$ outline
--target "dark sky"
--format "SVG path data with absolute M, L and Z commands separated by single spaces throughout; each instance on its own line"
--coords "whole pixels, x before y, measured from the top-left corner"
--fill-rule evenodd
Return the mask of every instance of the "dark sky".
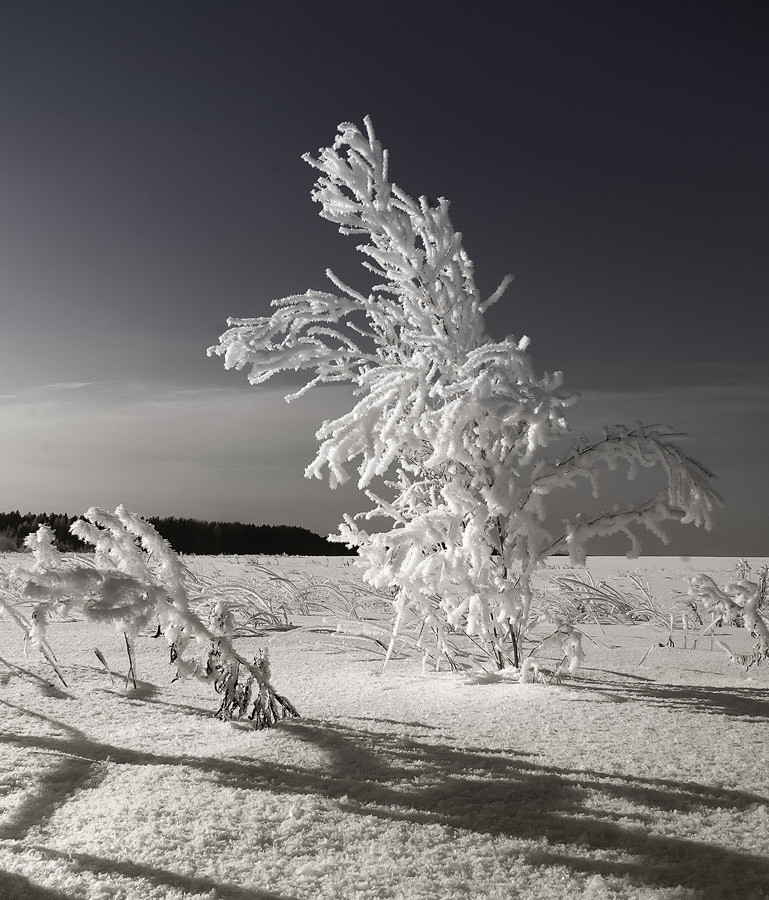
M 767 357 L 769 282 L 769 28 L 761 5 L 727 3 L 550 3 L 469 4 L 461 13 L 449 4 L 302 4 L 160 2 L 52 3 L 6 4 L 0 14 L 0 457 L 0 508 L 79 510 L 123 501 L 138 513 L 297 523 L 328 533 L 356 497 L 301 480 L 321 419 L 345 411 L 348 396 L 328 390 L 286 409 L 277 386 L 257 390 L 204 354 L 233 316 L 265 314 L 271 298 L 324 287 L 327 266 L 364 291 L 369 284 L 351 240 L 320 219 L 309 193 L 315 176 L 299 156 L 331 143 L 338 123 L 372 116 L 378 135 L 391 153 L 391 177 L 411 195 L 447 196 L 486 295 L 511 271 L 517 280 L 488 318 L 493 336 L 529 334 L 536 368 L 564 370 L 567 387 L 584 395 L 571 416 L 577 431 L 615 421 L 665 421 L 690 433 L 687 450 L 717 472 L 726 504 L 711 535 L 677 529 L 670 551 L 683 554 L 768 555 L 769 364 Z

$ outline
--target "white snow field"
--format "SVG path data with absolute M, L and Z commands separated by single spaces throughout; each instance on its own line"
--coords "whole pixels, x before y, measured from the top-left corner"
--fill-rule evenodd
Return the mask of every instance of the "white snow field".
M 224 723 L 212 718 L 219 698 L 201 682 L 171 680 L 167 645 L 148 634 L 137 641 L 137 688 L 125 686 L 127 663 L 122 636 L 111 628 L 74 620 L 51 623 L 49 633 L 67 688 L 37 653 L 24 654 L 21 632 L 6 618 L 0 624 L 0 897 L 4 900 L 71 898 L 94 900 L 290 900 L 296 898 L 439 900 L 554 900 L 558 898 L 660 900 L 762 900 L 769 897 L 769 665 L 743 670 L 712 640 L 676 629 L 671 647 L 664 627 L 585 625 L 587 661 L 576 677 L 566 676 L 560 685 L 521 684 L 493 675 L 424 671 L 417 654 L 398 653 L 382 674 L 383 649 L 366 637 L 340 637 L 320 616 L 290 615 L 294 627 L 236 640 L 247 654 L 269 644 L 275 688 L 293 702 L 302 716 L 258 733 L 242 722 Z M 733 576 L 735 560 L 619 559 L 590 559 L 592 575 L 622 589 L 629 572 L 642 572 L 659 602 L 672 606 L 688 575 L 704 570 L 721 583 Z M 271 559 L 267 564 L 300 577 L 351 578 L 347 560 Z M 225 580 L 246 574 L 253 559 L 188 559 L 195 569 Z M 750 646 L 745 630 L 724 627 L 716 637 L 738 651 Z M 556 557 L 538 583 L 544 591 L 557 575 L 581 573 Z M 93 650 L 99 648 L 114 675 L 102 667 Z

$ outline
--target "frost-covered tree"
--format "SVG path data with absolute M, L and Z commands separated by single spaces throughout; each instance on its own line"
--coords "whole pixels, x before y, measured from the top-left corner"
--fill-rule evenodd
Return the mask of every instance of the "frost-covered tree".
M 351 463 L 372 506 L 367 512 L 345 519 L 338 538 L 358 548 L 366 582 L 377 588 L 394 588 L 397 632 L 407 618 L 417 616 L 437 639 L 439 652 L 451 653 L 446 633 L 460 628 L 490 650 L 501 667 L 507 658 L 518 665 L 519 636 L 531 621 L 531 575 L 548 555 L 566 550 L 577 563 L 584 559 L 586 542 L 597 536 L 625 532 L 636 554 L 643 528 L 665 539 L 660 524 L 669 519 L 710 528 L 715 497 L 709 472 L 679 450 L 668 427 L 611 427 L 595 443 L 578 442 L 561 458 L 548 456 L 548 447 L 569 434 L 565 411 L 575 399 L 561 392 L 561 373 L 536 375 L 527 351 L 529 338 L 494 340 L 486 333 L 484 314 L 503 295 L 509 276 L 487 300 L 476 289 L 473 266 L 449 218 L 449 201 L 413 200 L 388 179 L 388 158 L 366 118 L 364 135 L 354 124 L 341 124 L 334 145 L 304 159 L 320 173 L 312 195 L 321 206 L 321 216 L 336 224 L 341 233 L 363 239 L 357 246 L 376 282 L 368 295 L 357 292 L 328 271 L 335 293 L 313 291 L 273 301 L 272 316 L 230 320 L 218 344 L 208 350 L 223 357 L 226 368 L 250 368 L 249 381 L 257 385 L 285 371 L 307 372 L 307 381 L 288 401 L 323 383 L 352 383 L 357 401 L 347 414 L 320 426 L 318 454 L 304 474 L 328 479 L 332 488 L 349 480 Z M 667 482 L 660 496 L 591 518 L 576 517 L 555 535 L 545 525 L 553 493 L 586 480 L 597 494 L 600 473 L 622 465 L 631 478 L 639 468 L 659 467 Z M 369 530 L 368 521 L 385 520 L 385 530 Z
M 217 715 L 224 719 L 246 716 L 258 727 L 270 726 L 280 718 L 298 715 L 290 702 L 275 691 L 270 679 L 269 659 L 264 653 L 251 663 L 238 653 L 232 642 L 232 618 L 223 602 L 215 603 L 207 622 L 194 609 L 191 600 L 201 601 L 193 576 L 167 541 L 160 536 L 150 523 L 120 506 L 112 513 L 93 507 L 71 525 L 71 533 L 94 548 L 93 561 L 60 553 L 53 531 L 43 524 L 25 540 L 26 546 L 34 552 L 32 568 L 19 567 L 17 577 L 24 582 L 23 593 L 26 598 L 38 601 L 28 622 L 16 613 L 13 620 L 25 630 L 25 640 L 42 652 L 63 680 L 45 632 L 51 616 L 77 608 L 87 621 L 109 622 L 124 634 L 132 672 L 134 667 L 133 645 L 135 637 L 149 626 L 157 626 L 167 641 L 177 677 L 194 677 L 212 684 L 222 697 Z

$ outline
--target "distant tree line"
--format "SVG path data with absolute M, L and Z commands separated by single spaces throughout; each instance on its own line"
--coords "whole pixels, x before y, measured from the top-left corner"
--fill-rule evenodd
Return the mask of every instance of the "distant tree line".
M 233 522 L 214 522 L 172 517 L 159 518 L 153 517 L 147 519 L 177 552 L 204 555 L 284 554 L 306 556 L 350 555 L 355 553 L 343 544 L 334 543 L 301 526 L 256 524 Z
M 9 551 L 21 549 L 25 538 L 30 534 L 36 531 L 41 524 L 47 525 L 55 533 L 59 549 L 63 551 L 77 551 L 85 549 L 84 543 L 78 538 L 69 533 L 69 526 L 79 517 L 69 516 L 65 513 L 33 513 L 29 512 L 22 514 L 17 510 L 9 513 L 0 513 L 0 551 Z
M 304 527 L 284 525 L 258 525 L 235 522 L 212 522 L 188 518 L 166 517 L 151 517 L 147 519 L 178 553 L 203 555 L 246 555 L 251 554 L 315 556 L 349 555 L 355 552 L 341 544 L 333 543 Z M 60 513 L 21 513 L 17 510 L 9 513 L 0 513 L 0 552 L 22 549 L 25 538 L 43 523 L 54 532 L 59 550 L 77 552 L 91 549 L 69 532 L 70 525 L 78 517 Z

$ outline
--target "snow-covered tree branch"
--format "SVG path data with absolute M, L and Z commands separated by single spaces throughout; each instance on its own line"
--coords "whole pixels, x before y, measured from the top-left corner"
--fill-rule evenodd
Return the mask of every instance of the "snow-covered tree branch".
M 320 426 L 318 454 L 305 475 L 328 479 L 332 488 L 349 480 L 351 464 L 373 504 L 369 511 L 342 523 L 339 539 L 358 547 L 367 582 L 396 590 L 396 630 L 407 615 L 419 617 L 446 650 L 445 630 L 460 628 L 487 644 L 501 666 L 506 654 L 518 665 L 518 639 L 530 621 L 531 575 L 549 554 L 567 549 L 576 561 L 583 560 L 586 542 L 599 535 L 625 532 L 635 553 L 643 529 L 665 538 L 661 523 L 669 519 L 709 528 L 716 497 L 710 472 L 682 452 L 667 427 L 610 428 L 597 443 L 578 445 L 561 460 L 551 458 L 548 450 L 570 433 L 565 414 L 574 399 L 561 391 L 561 373 L 535 375 L 528 352 L 529 338 L 494 340 L 486 333 L 484 312 L 504 294 L 509 278 L 485 301 L 475 286 L 473 266 L 449 217 L 449 201 L 414 200 L 388 179 L 388 156 L 366 118 L 365 133 L 350 123 L 341 124 L 334 145 L 304 159 L 319 172 L 312 196 L 321 206 L 321 215 L 338 226 L 341 233 L 364 238 L 357 247 L 377 281 L 368 294 L 359 293 L 328 273 L 339 294 L 312 292 L 275 301 L 272 316 L 228 321 L 230 327 L 208 353 L 223 356 L 226 368 L 250 368 L 250 380 L 257 384 L 288 370 L 305 370 L 311 375 L 298 395 L 320 382 L 352 383 L 357 402 L 348 414 Z M 586 480 L 597 495 L 600 476 L 624 463 L 631 478 L 639 468 L 658 468 L 665 478 L 660 493 L 626 509 L 565 522 L 561 535 L 551 534 L 545 522 L 555 492 Z M 372 518 L 390 523 L 386 531 L 367 530 Z

